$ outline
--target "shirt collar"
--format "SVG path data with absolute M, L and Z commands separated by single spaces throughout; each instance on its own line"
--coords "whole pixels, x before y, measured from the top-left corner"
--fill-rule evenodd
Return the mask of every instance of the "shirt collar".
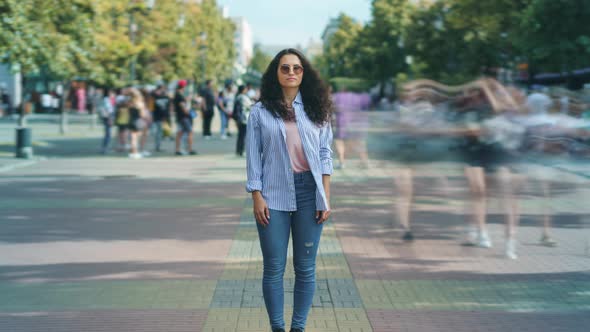
M 299 94 L 297 94 L 295 99 L 294 102 L 301 104 L 303 104 L 302 97 L 300 92 L 297 93 Z

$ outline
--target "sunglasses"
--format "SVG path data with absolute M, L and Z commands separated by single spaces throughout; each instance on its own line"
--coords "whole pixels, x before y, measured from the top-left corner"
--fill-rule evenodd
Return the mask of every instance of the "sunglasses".
M 303 67 L 299 65 L 295 65 L 291 66 L 286 64 L 284 64 L 280 66 L 280 72 L 283 74 L 287 75 L 291 72 L 291 68 L 293 69 L 293 73 L 296 75 L 298 75 L 302 74 L 303 70 Z

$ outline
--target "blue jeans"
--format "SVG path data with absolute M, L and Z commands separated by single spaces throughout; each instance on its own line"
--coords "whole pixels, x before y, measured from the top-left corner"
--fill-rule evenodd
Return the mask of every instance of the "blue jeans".
M 103 154 L 107 153 L 110 146 L 111 137 L 112 119 L 108 117 L 103 117 L 104 133 L 102 144 L 102 148 L 101 150 Z
M 316 285 L 315 274 L 317 253 L 323 225 L 317 223 L 316 214 L 316 185 L 311 172 L 294 173 L 297 208 L 294 212 L 271 210 L 269 224 L 265 227 L 257 224 L 263 258 L 264 271 L 262 284 L 264 298 L 272 329 L 285 328 L 284 315 L 284 298 L 283 279 L 286 263 L 288 246 L 290 233 L 292 233 L 293 243 L 293 259 L 295 275 L 293 314 L 291 328 L 305 329 L 307 316 L 311 307 Z
M 155 150 L 159 152 L 161 148 L 161 144 L 163 136 L 163 121 L 154 121 L 153 124 L 155 132 L 154 134 L 155 144 Z
M 226 134 L 226 131 L 228 127 L 228 117 L 226 113 L 223 110 L 219 109 L 219 111 L 221 122 L 220 135 L 222 135 L 222 136 Z

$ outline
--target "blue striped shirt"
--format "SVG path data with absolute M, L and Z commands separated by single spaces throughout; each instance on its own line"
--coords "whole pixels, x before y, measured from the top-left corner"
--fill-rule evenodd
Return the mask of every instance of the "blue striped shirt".
M 246 188 L 247 192 L 260 191 L 267 204 L 269 209 L 284 211 L 297 211 L 293 172 L 287 147 L 285 125 L 283 119 L 274 117 L 259 101 L 252 107 L 247 126 L 247 181 Z M 323 211 L 330 210 L 323 185 L 322 178 L 324 174 L 331 175 L 333 171 L 331 143 L 333 135 L 330 123 L 323 126 L 318 126 L 310 120 L 304 110 L 302 99 L 299 92 L 293 103 L 296 117 L 296 121 L 304 152 L 317 186 L 316 197 L 317 210 Z

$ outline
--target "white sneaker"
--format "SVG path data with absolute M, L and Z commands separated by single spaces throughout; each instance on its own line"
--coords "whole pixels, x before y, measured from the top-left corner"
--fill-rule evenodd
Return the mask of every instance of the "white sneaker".
M 491 240 L 490 240 L 489 236 L 486 231 L 480 232 L 477 240 L 477 246 L 483 248 L 491 248 L 492 246 Z
M 143 157 L 147 157 L 151 156 L 151 152 L 150 152 L 146 150 L 144 151 L 142 151 L 141 154 Z
M 516 243 L 515 239 L 511 238 L 507 240 L 505 246 L 505 254 L 507 258 L 512 259 L 517 259 L 516 250 Z
M 477 230 L 475 226 L 470 226 L 466 228 L 465 236 L 465 240 L 462 245 L 470 246 L 474 246 L 477 244 L 478 236 Z
M 129 158 L 134 159 L 140 159 L 142 158 L 142 154 L 138 153 L 131 153 L 130 155 L 129 153 Z
M 227 135 L 223 134 L 225 135 L 221 135 L 221 139 L 224 140 L 226 140 L 228 138 Z
M 540 244 L 544 246 L 550 247 L 554 247 L 557 246 L 557 242 L 549 236 L 547 235 L 543 235 L 540 241 Z

